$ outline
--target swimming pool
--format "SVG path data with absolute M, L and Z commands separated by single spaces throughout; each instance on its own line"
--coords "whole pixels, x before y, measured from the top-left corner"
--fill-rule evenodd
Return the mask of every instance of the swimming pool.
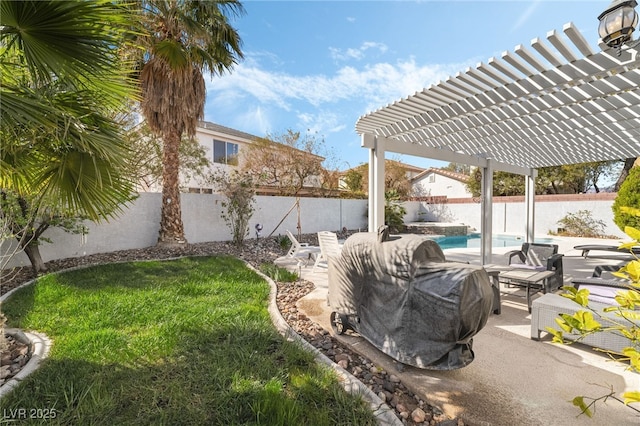
M 444 249 L 459 248 L 479 248 L 481 245 L 481 237 L 479 233 L 475 233 L 462 236 L 446 236 L 433 238 L 444 251 Z M 520 247 L 523 243 L 525 241 L 523 237 L 511 235 L 493 235 L 492 240 L 492 247 Z M 536 243 L 551 243 L 554 241 L 550 238 L 535 238 Z

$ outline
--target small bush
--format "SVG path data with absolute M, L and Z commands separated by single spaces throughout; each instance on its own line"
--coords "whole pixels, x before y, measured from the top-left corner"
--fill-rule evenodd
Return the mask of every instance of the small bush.
M 385 193 L 385 224 L 389 226 L 392 232 L 401 232 L 404 228 L 404 217 L 406 214 L 406 209 L 401 204 L 400 196 L 396 190 L 390 190 Z
M 292 243 L 288 237 L 289 236 L 283 235 L 279 235 L 276 237 L 276 241 L 280 248 L 284 249 L 282 250 L 287 250 L 291 247 Z
M 295 282 L 298 278 L 298 274 L 294 272 L 289 271 L 274 264 L 270 263 L 264 263 L 260 265 L 260 271 L 269 277 L 273 280 L 279 282 Z
M 563 231 L 558 233 L 565 236 L 588 237 L 603 237 L 604 235 L 605 223 L 601 220 L 594 219 L 591 212 L 587 210 L 581 210 L 575 213 L 569 213 L 557 222 L 563 229 Z
M 612 206 L 614 216 L 613 221 L 623 232 L 627 226 L 640 229 L 640 217 L 627 213 L 623 207 L 628 207 L 637 209 L 640 208 L 640 167 L 633 167 L 619 189 L 617 196 Z

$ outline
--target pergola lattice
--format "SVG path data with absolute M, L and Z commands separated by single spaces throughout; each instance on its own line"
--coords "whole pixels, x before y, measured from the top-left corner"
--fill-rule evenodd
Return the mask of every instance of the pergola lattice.
M 519 45 L 511 52 L 504 52 L 501 59 L 493 58 L 415 94 L 360 117 L 356 124 L 356 130 L 362 137 L 362 146 L 370 149 L 370 207 L 369 230 L 376 229 L 384 221 L 384 155 L 386 151 L 478 166 L 483 171 L 483 218 L 483 235 L 491 235 L 491 176 L 494 169 L 527 175 L 527 240 L 533 240 L 533 209 L 535 168 L 594 161 L 617 160 L 640 156 L 640 62 L 635 49 L 624 49 L 619 57 L 616 51 L 602 44 L 596 49 L 592 48 L 575 26 L 569 22 L 563 29 L 564 36 L 556 31 L 549 32 L 545 40 L 533 39 L 530 48 Z M 483 262 L 490 263 L 491 238 L 483 238 Z

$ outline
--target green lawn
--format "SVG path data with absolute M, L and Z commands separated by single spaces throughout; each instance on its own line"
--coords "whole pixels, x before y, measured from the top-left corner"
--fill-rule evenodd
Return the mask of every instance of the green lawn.
M 2 305 L 10 326 L 45 332 L 54 342 L 49 359 L 1 402 L 5 416 L 13 410 L 55 410 L 55 419 L 41 422 L 48 424 L 107 425 L 150 424 L 154 425 L 255 424 L 307 425 L 374 424 L 374 418 L 365 402 L 344 392 L 333 373 L 315 363 L 311 355 L 281 337 L 270 322 L 267 306 L 269 285 L 242 262 L 229 256 L 106 265 L 43 277 L 35 284 L 21 289 Z

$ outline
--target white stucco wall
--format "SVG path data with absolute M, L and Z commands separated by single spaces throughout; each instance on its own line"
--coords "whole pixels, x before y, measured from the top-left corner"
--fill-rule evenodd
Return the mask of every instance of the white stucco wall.
M 119 217 L 103 223 L 88 222 L 89 234 L 83 235 L 69 234 L 54 228 L 46 231 L 45 237 L 52 239 L 53 243 L 42 243 L 40 250 L 44 261 L 113 251 L 148 247 L 156 244 L 159 230 L 161 199 L 161 193 L 143 193 L 127 207 Z M 345 227 L 349 229 L 365 229 L 367 225 L 366 213 L 367 200 L 324 199 L 318 198 L 300 198 L 300 221 L 302 233 L 311 233 L 326 230 L 337 231 Z M 227 241 L 232 238 L 230 230 L 221 217 L 223 197 L 217 194 L 197 194 L 183 193 L 181 197 L 183 222 L 185 229 L 185 236 L 190 243 L 196 243 L 212 241 Z M 248 238 L 255 238 L 255 224 L 260 223 L 263 227 L 262 236 L 268 236 L 273 230 L 273 235 L 284 235 L 287 229 L 296 235 L 298 219 L 298 209 L 294 208 L 278 227 L 278 224 L 295 204 L 296 199 L 292 197 L 257 196 L 254 214 L 249 224 L 250 230 Z M 7 266 L 28 265 L 28 258 L 20 252 Z M 6 244 L 2 247 L 3 253 L 9 253 L 10 249 Z
M 44 261 L 128 249 L 142 248 L 156 245 L 160 218 L 161 193 L 142 193 L 120 216 L 105 223 L 88 223 L 89 233 L 83 236 L 66 233 L 57 229 L 49 229 L 45 235 L 52 240 L 54 244 L 42 243 L 41 250 Z M 301 233 L 312 233 L 324 230 L 337 231 L 345 227 L 350 230 L 366 230 L 367 200 L 353 200 L 310 198 L 300 198 L 300 219 Z M 214 241 L 227 241 L 231 239 L 231 232 L 221 217 L 222 207 L 222 196 L 215 194 L 186 194 L 182 195 L 182 211 L 186 238 L 191 243 Z M 627 236 L 613 223 L 612 200 L 600 200 L 587 199 L 580 201 L 536 202 L 536 235 L 546 235 L 549 230 L 556 231 L 558 226 L 557 221 L 568 214 L 584 210 L 591 211 L 593 219 L 602 220 L 606 226 L 605 233 L 623 239 Z M 249 224 L 250 231 L 247 238 L 255 238 L 255 226 L 258 222 L 263 226 L 262 237 L 284 235 L 286 230 L 297 233 L 298 211 L 295 207 L 289 212 L 296 202 L 294 197 L 258 196 L 256 200 L 255 212 Z M 427 212 L 431 217 L 420 215 L 425 220 L 465 224 L 480 231 L 481 215 L 480 204 L 472 202 L 460 203 L 431 204 L 415 201 L 403 203 L 407 211 L 404 222 L 416 222 L 419 217 L 418 212 Z M 525 234 L 525 202 L 493 202 L 493 233 Z M 26 255 L 19 253 L 8 266 L 29 265 Z M 2 248 L 3 253 L 7 253 L 9 249 L 5 244 Z
M 541 202 L 535 202 L 535 235 L 546 235 L 550 231 L 556 232 L 559 226 L 558 221 L 570 213 L 576 213 L 581 210 L 586 210 L 590 212 L 593 219 L 603 221 L 605 225 L 604 234 L 621 238 L 628 238 L 613 221 L 612 200 L 584 200 Z M 467 224 L 479 231 L 481 226 L 481 211 L 480 203 L 451 203 L 435 205 L 421 202 L 409 202 L 404 205 L 408 211 L 404 221 L 418 221 L 418 211 L 429 213 L 420 215 L 427 220 Z M 525 220 L 526 214 L 524 202 L 493 202 L 492 220 L 493 233 L 511 233 L 525 235 Z

